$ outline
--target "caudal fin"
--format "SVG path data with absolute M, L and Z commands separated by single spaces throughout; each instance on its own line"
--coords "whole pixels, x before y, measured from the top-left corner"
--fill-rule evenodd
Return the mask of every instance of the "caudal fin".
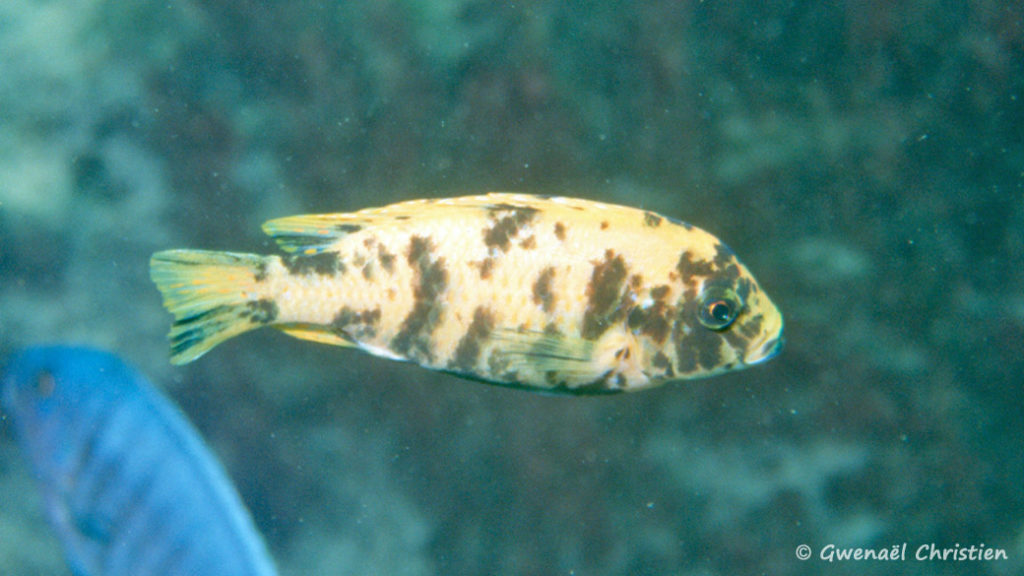
M 218 344 L 232 337 L 272 322 L 277 314 L 276 304 L 270 299 L 260 297 L 258 285 L 265 273 L 269 258 L 250 254 L 193 250 L 172 250 L 155 253 L 150 260 L 150 277 L 162 294 L 164 307 L 175 317 L 169 334 L 172 364 L 184 364 L 195 360 Z

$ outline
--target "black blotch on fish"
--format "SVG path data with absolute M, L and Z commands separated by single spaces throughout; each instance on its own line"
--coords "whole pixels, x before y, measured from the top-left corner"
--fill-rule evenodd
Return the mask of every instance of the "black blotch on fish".
M 253 323 L 266 325 L 273 323 L 276 319 L 279 313 L 278 305 L 271 299 L 264 298 L 256 301 L 251 301 L 246 304 L 246 310 L 242 315 L 249 318 Z
M 681 254 L 676 267 L 684 284 L 690 284 L 695 276 L 708 276 L 714 272 L 714 265 L 711 261 L 695 259 L 693 254 L 689 249 L 685 249 Z
M 444 310 L 444 303 L 441 297 L 447 286 L 448 277 L 443 258 L 433 259 L 434 245 L 428 237 L 414 236 L 411 240 L 406 259 L 414 271 L 415 279 L 414 295 L 415 301 L 412 309 L 403 321 L 402 326 L 392 342 L 392 348 L 398 353 L 417 360 L 433 361 L 433 353 L 431 342 L 431 334 L 439 323 Z
M 745 306 L 752 291 L 756 291 L 756 287 L 754 287 L 752 282 L 747 278 L 741 278 L 737 281 L 735 292 L 741 303 Z M 738 274 L 738 267 L 735 272 Z
M 730 328 L 718 333 L 731 347 L 738 349 L 745 349 L 749 343 L 750 339 L 738 330 L 735 324 Z
M 763 314 L 757 314 L 744 322 L 738 324 L 735 329 L 746 338 L 750 339 L 757 335 L 760 331 L 763 323 Z
M 674 308 L 665 302 L 670 292 L 670 287 L 666 285 L 660 285 L 651 289 L 649 294 L 654 303 L 645 310 L 642 319 L 638 321 L 636 328 L 638 332 L 651 338 L 654 342 L 661 344 L 665 342 L 671 332 L 672 324 L 671 320 Z
M 517 206 L 506 204 L 498 204 L 490 207 L 491 215 L 494 220 L 492 225 L 484 230 L 484 242 L 486 246 L 500 249 L 503 253 L 509 249 L 510 241 L 518 234 L 519 230 L 533 219 L 538 213 L 537 209 L 525 206 Z
M 522 209 L 525 210 L 536 211 L 536 208 L 528 207 L 503 202 L 501 203 L 491 204 L 487 206 L 488 212 L 492 214 L 514 211 Z
M 382 268 L 390 274 L 394 269 L 395 256 L 388 251 L 384 245 L 378 243 L 378 258 Z
M 357 311 L 345 306 L 335 316 L 330 323 L 331 331 L 356 341 L 375 336 L 377 326 L 381 318 L 382 313 L 380 307 L 372 309 Z
M 568 384 L 567 380 L 563 379 L 559 379 L 559 372 L 555 370 L 547 370 L 544 374 L 545 381 L 547 385 L 553 388 L 565 388 Z
M 546 267 L 541 273 L 533 286 L 533 302 L 541 306 L 544 312 L 550 314 L 554 308 L 555 295 L 553 291 L 552 286 L 555 270 L 553 267 Z
M 705 369 L 714 365 L 720 360 L 720 348 L 723 337 L 719 333 L 708 330 L 697 329 L 685 336 L 677 334 L 677 356 L 678 360 L 677 367 L 681 373 L 690 373 L 700 369 Z
M 715 282 L 723 284 L 735 289 L 738 291 L 742 289 L 745 295 L 740 298 L 744 301 L 749 291 L 749 286 L 742 288 L 737 286 L 737 282 L 740 277 L 739 267 L 733 251 L 720 242 L 715 245 L 716 252 L 712 262 L 716 275 Z
M 733 262 L 726 265 L 716 277 L 716 282 L 735 288 L 734 290 L 738 288 L 737 282 L 740 277 L 740 271 L 738 266 Z M 745 293 L 749 293 L 749 289 L 745 289 Z
M 620 301 L 620 297 L 627 274 L 626 264 L 621 255 L 617 255 L 611 250 L 606 250 L 604 261 L 595 263 L 591 279 L 586 290 L 588 301 L 584 315 L 581 336 L 586 339 L 596 339 L 611 325 L 613 306 Z
M 267 260 L 261 260 L 257 265 L 254 271 L 254 282 L 262 282 L 267 278 L 268 272 L 267 268 L 268 264 Z
M 609 222 L 607 221 L 602 221 L 600 224 L 600 228 L 601 230 L 605 230 L 609 228 Z
M 648 336 L 652 341 L 658 344 L 664 344 L 671 330 L 671 323 L 670 318 L 672 309 L 663 301 L 658 300 L 646 308 L 638 307 L 633 307 L 627 317 L 627 325 L 633 333 Z
M 486 257 L 480 264 L 480 278 L 484 280 L 490 279 L 493 270 L 494 264 L 494 259 L 490 257 Z
M 290 273 L 294 275 L 307 275 L 313 273 L 325 276 L 329 276 L 345 272 L 346 267 L 340 256 L 337 252 L 322 252 L 322 253 L 310 255 L 296 254 L 286 256 L 283 260 L 285 266 Z
M 648 227 L 659 227 L 663 221 L 662 217 L 652 212 L 648 211 L 644 213 L 644 225 Z
M 668 356 L 661 351 L 658 351 L 652 359 L 652 366 L 657 369 L 663 371 L 666 377 L 670 378 L 674 377 L 675 373 L 671 362 Z
M 564 241 L 566 237 L 566 229 L 565 225 L 561 222 L 556 222 L 554 225 L 554 233 L 556 237 L 559 241 Z
M 494 327 L 494 321 L 493 314 L 484 307 L 477 307 L 472 321 L 465 334 L 459 342 L 451 363 L 452 368 L 460 370 L 471 370 L 475 368 L 479 361 L 483 343 L 490 335 Z
M 349 223 L 345 223 L 334 226 L 334 230 L 344 233 L 352 233 L 360 231 L 363 227 L 361 225 Z
M 507 382 L 514 382 L 519 380 L 518 373 L 515 369 L 510 369 L 510 361 L 508 357 L 499 347 L 492 348 L 487 360 L 488 373 L 495 376 L 498 379 Z
M 722 352 L 722 347 L 720 341 L 717 345 L 704 347 L 700 348 L 698 361 L 703 369 L 710 369 L 723 363 Z M 707 333 L 712 333 L 709 331 L 703 331 Z M 726 334 L 731 333 L 731 331 L 726 333 Z M 727 339 L 725 336 L 722 337 Z

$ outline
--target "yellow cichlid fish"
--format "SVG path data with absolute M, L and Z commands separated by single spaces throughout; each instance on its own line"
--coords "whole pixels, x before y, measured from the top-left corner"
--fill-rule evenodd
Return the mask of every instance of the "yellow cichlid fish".
M 173 364 L 191 362 L 225 339 L 268 325 L 298 338 L 348 347 L 494 384 L 550 391 L 589 394 L 640 390 L 675 380 L 704 377 L 762 362 L 777 354 L 782 345 L 782 315 L 733 252 L 709 233 L 648 211 L 572 198 L 493 193 L 481 196 L 411 201 L 352 213 L 287 217 L 266 222 L 263 228 L 287 254 L 283 256 L 188 250 L 159 251 L 151 259 L 151 275 L 174 319 L 170 335 Z

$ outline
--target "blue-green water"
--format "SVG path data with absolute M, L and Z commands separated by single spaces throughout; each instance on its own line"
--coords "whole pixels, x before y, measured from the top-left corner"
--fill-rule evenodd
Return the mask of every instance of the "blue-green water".
M 0 359 L 21 345 L 61 341 L 109 348 L 136 364 L 176 399 L 228 468 L 284 574 L 679 574 L 1005 574 L 1024 572 L 1024 433 L 1024 7 L 1008 2 L 853 3 L 712 1 L 499 3 L 478 1 L 284 2 L 134 2 L 8 0 L 0 4 Z M 183 247 L 271 252 L 258 224 L 270 218 L 298 213 L 347 211 L 415 197 L 453 196 L 490 190 L 564 194 L 641 206 L 708 228 L 734 248 L 786 315 L 787 347 L 781 356 L 751 370 L 632 395 L 598 398 L 549 397 L 487 386 L 265 331 L 232 340 L 183 369 L 169 365 L 165 335 L 170 320 L 147 276 L 148 257 L 156 250 Z M 67 574 L 9 430 L 0 433 L 0 574 Z M 1007 560 L 916 561 L 918 547 L 1001 548 Z M 824 561 L 825 547 L 883 549 L 908 543 L 904 561 Z M 810 560 L 796 558 L 800 544 L 811 546 Z

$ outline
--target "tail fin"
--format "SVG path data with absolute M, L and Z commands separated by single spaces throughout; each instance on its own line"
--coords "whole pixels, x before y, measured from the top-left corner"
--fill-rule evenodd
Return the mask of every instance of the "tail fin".
M 164 307 L 175 317 L 169 334 L 172 364 L 184 364 L 195 360 L 218 344 L 232 337 L 272 322 L 277 314 L 276 304 L 270 299 L 260 299 L 257 285 L 265 274 L 269 257 L 248 254 L 192 250 L 173 250 L 154 253 L 150 263 L 150 277 L 162 294 Z

